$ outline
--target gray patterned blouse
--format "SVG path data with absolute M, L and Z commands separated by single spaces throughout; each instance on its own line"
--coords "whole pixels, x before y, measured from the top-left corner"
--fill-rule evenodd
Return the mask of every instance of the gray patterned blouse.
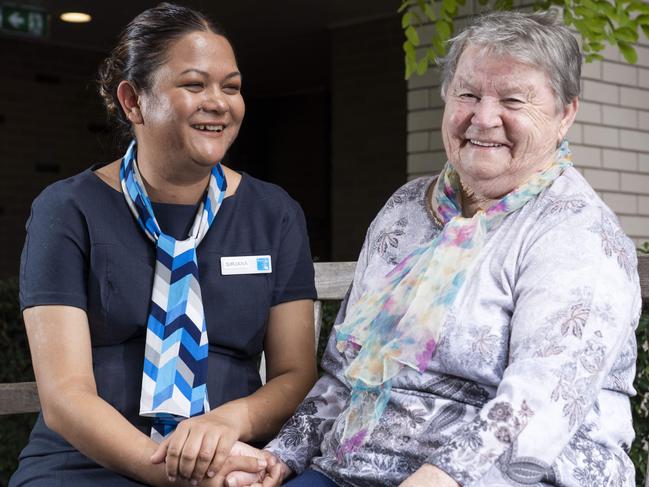
M 342 428 L 339 416 L 349 400 L 350 386 L 343 373 L 355 352 L 338 353 L 332 333 L 322 363 L 325 373 L 275 439 L 266 447 L 298 473 L 311 466 L 343 486 L 397 485 L 425 462 L 438 466 L 464 486 L 535 485 L 576 486 L 634 486 L 634 468 L 627 454 L 633 435 L 629 398 L 632 394 L 636 355 L 635 327 L 638 323 L 641 301 L 634 244 L 622 232 L 616 218 L 575 168 L 566 170 L 546 191 L 507 218 L 490 235 L 445 321 L 438 348 L 425 373 L 406 368 L 394 379 L 390 401 L 377 427 L 361 448 L 338 464 L 335 456 Z M 393 195 L 372 223 L 359 257 L 352 288 L 336 321 L 343 321 L 346 309 L 417 246 L 429 241 L 441 230 L 432 218 L 427 204 L 432 177 L 411 180 Z

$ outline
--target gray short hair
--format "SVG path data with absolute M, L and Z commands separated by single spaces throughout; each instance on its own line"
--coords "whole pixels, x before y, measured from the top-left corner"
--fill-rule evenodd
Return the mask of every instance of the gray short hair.
M 577 40 L 567 27 L 563 24 L 557 12 L 553 10 L 533 13 L 528 13 L 513 11 L 499 11 L 477 17 L 466 29 L 449 41 L 449 49 L 446 56 L 438 60 L 442 82 L 441 91 L 444 98 L 448 85 L 453 79 L 460 56 L 469 44 L 484 47 L 488 53 L 511 56 L 523 63 L 542 69 L 547 75 L 556 98 L 558 108 L 567 105 L 580 94 L 580 81 L 582 57 Z

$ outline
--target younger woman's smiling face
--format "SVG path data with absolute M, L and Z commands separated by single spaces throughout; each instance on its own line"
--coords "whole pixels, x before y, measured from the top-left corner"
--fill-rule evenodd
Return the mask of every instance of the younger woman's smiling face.
M 225 37 L 208 31 L 196 31 L 185 35 L 169 47 L 166 62 L 153 73 L 151 88 L 139 96 L 142 123 L 134 125 L 139 147 L 139 153 L 144 151 L 164 165 L 164 161 L 178 170 L 191 172 L 199 167 L 211 167 L 222 159 L 237 135 L 245 113 L 245 107 L 241 92 L 241 76 L 238 70 L 233 50 Z
M 564 138 L 574 119 L 577 107 L 577 99 L 565 107 L 558 108 L 557 97 L 551 88 L 547 75 L 541 69 L 522 63 L 507 55 L 494 54 L 480 46 L 468 45 L 461 55 L 453 78 L 446 89 L 442 133 L 445 148 L 449 160 L 459 174 L 463 185 L 467 190 L 481 198 L 496 199 L 508 193 L 527 180 L 535 172 L 544 168 L 551 162 L 558 143 Z

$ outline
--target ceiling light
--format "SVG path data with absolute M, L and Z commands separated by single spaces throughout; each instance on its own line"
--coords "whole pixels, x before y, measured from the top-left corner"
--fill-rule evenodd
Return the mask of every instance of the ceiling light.
M 60 19 L 65 22 L 76 23 L 83 23 L 90 22 L 92 18 L 89 14 L 81 12 L 65 12 L 60 15 Z

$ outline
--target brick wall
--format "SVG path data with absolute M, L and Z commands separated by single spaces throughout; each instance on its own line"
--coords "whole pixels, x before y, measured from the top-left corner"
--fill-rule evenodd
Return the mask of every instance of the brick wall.
M 575 123 L 568 134 L 575 164 L 608 205 L 616 212 L 625 231 L 638 243 L 649 240 L 649 41 L 645 37 L 637 47 L 638 65 L 628 65 L 616 49 L 609 48 L 604 51 L 604 61 L 585 64 L 582 69 L 582 87 L 581 104 Z M 443 108 L 436 72 L 430 71 L 421 77 L 415 76 L 409 80 L 407 97 L 408 103 L 407 132 L 408 177 L 412 178 L 439 170 L 445 159 L 440 130 Z M 463 13 L 470 14 L 473 9 L 470 5 Z

